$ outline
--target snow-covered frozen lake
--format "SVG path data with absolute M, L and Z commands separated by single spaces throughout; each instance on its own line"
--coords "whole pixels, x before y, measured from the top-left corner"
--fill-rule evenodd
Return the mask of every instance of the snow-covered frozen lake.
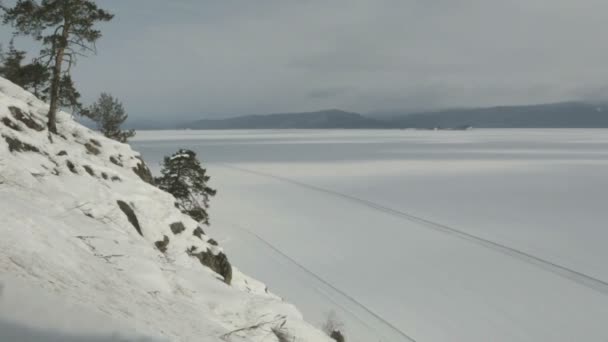
M 256 131 L 140 131 L 132 143 L 156 172 L 160 160 L 180 148 L 194 149 L 208 168 L 218 194 L 212 201 L 210 234 L 219 238 L 236 266 L 270 285 L 270 289 L 294 302 L 313 323 L 320 322 L 325 311 L 334 310 L 345 320 L 352 341 L 365 340 L 365 334 L 387 341 L 398 340 L 390 335 L 398 329 L 419 342 L 452 341 L 608 341 L 608 176 L 608 130 L 494 130 L 448 131 L 266 130 Z M 320 277 L 323 281 L 298 268 L 294 261 Z M 266 242 L 290 257 L 292 262 L 268 246 Z M 374 313 L 360 309 L 353 298 Z M 393 329 L 373 314 L 380 316 L 397 329 Z

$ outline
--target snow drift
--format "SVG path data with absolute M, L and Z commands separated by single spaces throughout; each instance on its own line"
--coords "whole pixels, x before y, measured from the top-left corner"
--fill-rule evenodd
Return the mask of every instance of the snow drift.
M 104 321 L 117 323 L 121 332 L 168 341 L 276 341 L 287 336 L 290 341 L 331 341 L 324 334 L 305 322 L 297 309 L 269 292 L 264 284 L 246 276 L 232 266 L 227 274 L 227 260 L 221 248 L 204 233 L 204 228 L 175 208 L 173 197 L 150 184 L 151 175 L 139 155 L 128 146 L 108 139 L 75 122 L 66 112 L 58 113 L 58 134 L 50 137 L 45 125 L 47 105 L 5 79 L 0 79 L 0 281 L 4 288 L 0 295 L 0 320 L 4 320 L 3 326 L 25 326 L 33 329 L 71 335 L 89 334 L 91 327 L 103 327 L 102 335 L 111 335 L 114 324 L 105 325 Z M 50 296 L 72 310 L 59 310 L 55 304 L 40 308 L 40 298 Z M 85 311 L 96 317 L 84 325 L 80 316 Z M 25 291 L 23 283 L 36 291 Z

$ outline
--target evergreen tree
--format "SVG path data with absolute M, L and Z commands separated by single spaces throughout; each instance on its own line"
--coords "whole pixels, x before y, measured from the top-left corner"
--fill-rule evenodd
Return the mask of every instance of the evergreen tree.
M 202 168 L 200 163 L 196 157 L 196 153 L 190 150 L 181 149 L 170 157 L 165 157 L 162 166 L 161 172 L 162 176 L 155 179 L 157 186 L 161 189 L 173 195 L 177 199 L 176 207 L 197 221 L 207 225 L 209 224 L 209 217 L 207 211 L 209 207 L 209 199 L 216 194 L 216 191 L 208 186 L 208 182 L 210 177 L 206 175 L 206 169 Z
M 83 114 L 96 122 L 99 130 L 107 137 L 121 142 L 126 143 L 128 139 L 135 135 L 135 131 L 131 129 L 125 131 L 121 130 L 121 126 L 128 117 L 121 102 L 116 99 L 108 93 L 102 93 L 97 101 L 85 111 Z
M 60 107 L 65 108 L 69 108 L 74 113 L 82 113 L 82 105 L 79 100 L 81 95 L 76 89 L 73 80 L 69 74 L 64 74 L 60 80 L 60 84 L 59 89 L 60 89 L 58 102 Z M 48 93 L 49 87 L 45 93 L 49 94 Z
M 45 97 L 45 92 L 48 92 L 48 83 L 50 76 L 50 74 L 46 67 L 40 63 L 36 61 L 29 64 L 23 65 L 22 64 L 26 56 L 26 52 L 16 49 L 12 40 L 11 40 L 8 53 L 0 55 L 1 66 L 0 67 L 0 75 L 5 78 L 27 90 L 33 92 L 35 96 L 44 99 Z
M 40 63 L 35 61 L 22 67 L 23 77 L 23 88 L 29 90 L 37 97 L 44 100 L 48 91 L 48 84 L 50 77 L 50 72 L 45 66 Z
M 69 73 L 73 64 L 78 56 L 83 56 L 88 52 L 95 53 L 95 43 L 101 36 L 101 32 L 93 27 L 97 23 L 111 20 L 113 15 L 97 6 L 92 0 L 17 0 L 13 7 L 9 7 L 0 5 L 4 13 L 2 17 L 4 24 L 12 24 L 15 29 L 15 34 L 29 35 L 42 44 L 40 60 L 47 60 L 45 64 L 51 67 L 50 87 L 49 91 L 50 105 L 48 115 L 48 127 L 50 132 L 57 133 L 56 122 L 56 113 L 61 103 L 60 98 L 63 76 Z M 68 67 L 63 69 L 66 62 Z
M 22 66 L 21 65 L 26 56 L 26 51 L 21 51 L 16 49 L 12 40 L 10 41 L 8 52 L 2 55 L 2 64 L 0 67 L 0 75 L 12 82 L 18 85 L 23 87 L 24 85 Z

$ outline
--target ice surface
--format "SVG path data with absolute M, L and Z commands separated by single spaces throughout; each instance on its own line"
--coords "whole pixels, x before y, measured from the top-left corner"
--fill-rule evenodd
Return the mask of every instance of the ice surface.
M 311 321 L 321 321 L 324 310 L 337 310 L 352 330 L 370 330 L 357 317 L 366 316 L 345 299 L 334 293 L 276 253 L 268 250 L 242 228 L 253 232 L 419 341 L 607 341 L 605 323 L 608 319 L 608 248 L 607 212 L 608 192 L 608 130 L 567 130 L 379 131 L 200 131 L 140 132 L 134 144 L 154 167 L 162 157 L 184 147 L 194 149 L 209 168 L 213 186 L 220 191 L 211 203 L 212 230 L 243 269 L 272 285 L 272 289 L 296 303 Z M 475 237 L 471 239 L 453 234 L 450 229 Z M 375 325 L 376 329 L 391 330 Z

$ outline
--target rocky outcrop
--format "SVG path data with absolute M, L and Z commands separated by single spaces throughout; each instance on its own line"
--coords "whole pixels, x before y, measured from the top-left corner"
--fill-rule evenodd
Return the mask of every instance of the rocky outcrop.
M 217 254 L 213 254 L 211 250 L 197 252 L 196 247 L 192 246 L 187 252 L 190 256 L 195 257 L 200 261 L 203 265 L 208 267 L 223 277 L 226 284 L 230 285 L 232 280 L 232 267 L 227 257 L 222 251 Z
M 173 233 L 174 234 L 176 235 L 181 233 L 186 229 L 183 223 L 181 222 L 177 222 L 170 224 L 170 228 Z
M 149 169 L 141 157 L 137 157 L 138 160 L 139 158 L 139 164 L 138 162 L 137 166 L 132 168 L 135 174 L 136 174 L 144 181 L 150 184 L 154 184 L 154 178 L 151 173 Z
M 155 244 L 156 248 L 163 253 L 165 253 L 169 244 L 170 241 L 168 237 L 165 235 L 162 241 L 156 241 Z
M 140 225 L 138 219 L 130 205 L 123 201 L 119 200 L 118 199 L 117 203 L 119 207 L 127 217 L 128 220 L 133 226 L 140 235 L 143 236 Z

